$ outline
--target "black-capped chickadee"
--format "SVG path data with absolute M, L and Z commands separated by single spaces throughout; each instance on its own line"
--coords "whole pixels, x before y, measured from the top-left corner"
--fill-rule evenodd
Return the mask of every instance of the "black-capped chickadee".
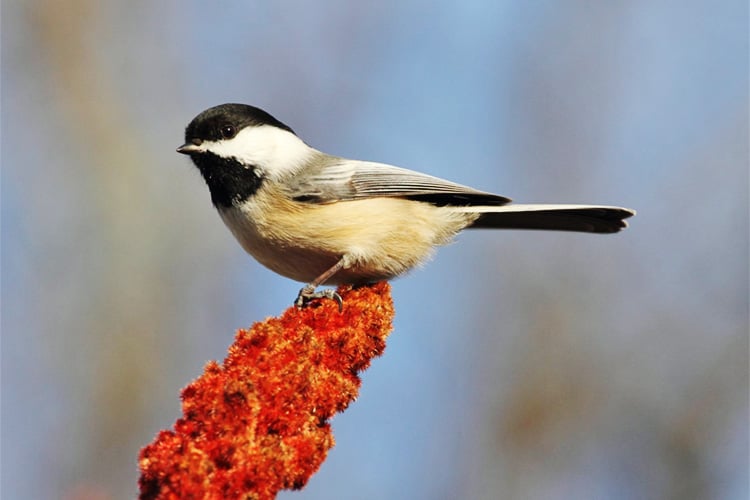
M 319 285 L 359 284 L 391 279 L 400 275 L 428 259 L 435 247 L 449 242 L 464 228 L 498 228 L 559 230 L 598 233 L 615 233 L 626 227 L 625 219 L 635 214 L 633 210 L 617 207 L 584 205 L 510 204 L 510 199 L 402 168 L 378 163 L 345 159 L 321 152 L 307 145 L 289 127 L 261 109 L 243 104 L 224 104 L 206 110 L 194 118 L 185 130 L 185 143 L 176 151 L 190 156 L 208 185 L 213 203 L 225 223 L 245 250 L 266 267 L 284 276 L 307 284 L 300 292 L 295 302 L 299 307 L 314 298 L 327 297 L 342 301 L 334 290 L 316 291 Z

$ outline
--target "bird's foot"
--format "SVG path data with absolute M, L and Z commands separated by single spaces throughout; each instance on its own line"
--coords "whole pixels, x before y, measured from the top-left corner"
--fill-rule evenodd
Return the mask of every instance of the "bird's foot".
M 328 289 L 317 291 L 315 286 L 310 284 L 301 289 L 294 303 L 295 306 L 299 308 L 305 307 L 309 302 L 315 299 L 326 298 L 335 300 L 337 302 L 340 313 L 343 309 L 343 300 L 335 289 Z

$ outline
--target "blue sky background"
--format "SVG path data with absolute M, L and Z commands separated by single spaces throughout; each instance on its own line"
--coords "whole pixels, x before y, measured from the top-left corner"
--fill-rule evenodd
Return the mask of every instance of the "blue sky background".
M 527 202 L 615 204 L 639 210 L 630 230 L 614 236 L 521 232 L 466 232 L 424 268 L 392 283 L 397 315 L 386 352 L 365 374 L 360 399 L 333 422 L 337 445 L 304 491 L 281 493 L 280 498 L 432 499 L 683 498 L 745 499 L 748 492 L 748 19 L 746 1 L 515 2 L 505 1 L 433 2 L 112 2 L 4 1 L 2 29 L 2 491 L 4 498 L 132 498 L 136 491 L 138 450 L 180 415 L 178 392 L 212 359 L 222 360 L 236 330 L 288 307 L 300 285 L 268 272 L 243 253 L 216 215 L 200 176 L 187 159 L 175 153 L 186 124 L 201 110 L 226 101 L 261 106 L 295 129 L 306 142 L 328 153 L 402 165 Z

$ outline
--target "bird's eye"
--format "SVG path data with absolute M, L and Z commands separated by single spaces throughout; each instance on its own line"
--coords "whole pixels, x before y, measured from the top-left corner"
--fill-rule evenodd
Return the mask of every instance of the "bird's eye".
M 220 131 L 223 138 L 225 139 L 229 139 L 233 138 L 236 134 L 236 130 L 234 126 L 232 125 L 225 125 L 223 126 L 222 126 Z

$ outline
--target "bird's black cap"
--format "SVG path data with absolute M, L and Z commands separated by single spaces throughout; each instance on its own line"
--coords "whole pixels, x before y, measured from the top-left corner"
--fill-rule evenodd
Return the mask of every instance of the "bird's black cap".
M 262 109 L 250 105 L 233 103 L 227 103 L 207 109 L 195 117 L 185 129 L 185 144 L 195 144 L 204 141 L 215 141 L 226 137 L 227 127 L 231 127 L 237 132 L 248 126 L 270 125 L 294 133 L 292 129 Z

